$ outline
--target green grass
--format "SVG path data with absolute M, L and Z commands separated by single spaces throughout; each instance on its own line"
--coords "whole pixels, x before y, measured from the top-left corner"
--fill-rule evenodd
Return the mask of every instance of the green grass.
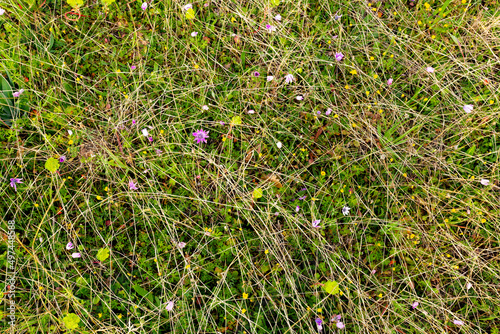
M 495 1 L 384 1 L 221 1 L 192 3 L 196 18 L 187 20 L 180 1 L 149 2 L 145 11 L 138 2 L 88 3 L 73 12 L 68 2 L 6 2 L 0 5 L 6 12 L 0 18 L 0 58 L 2 75 L 14 85 L 1 91 L 11 102 L 28 106 L 29 114 L 12 122 L 5 113 L 0 131 L 2 242 L 0 248 L 2 303 L 0 327 L 9 330 L 8 257 L 8 221 L 15 220 L 15 333 L 129 333 L 317 333 L 316 318 L 323 318 L 323 333 L 499 333 L 500 304 L 499 217 L 499 134 L 500 8 Z M 208 143 L 197 144 L 192 134 L 200 128 L 209 132 Z M 45 168 L 47 159 L 64 157 L 55 174 Z M 339 292 L 326 293 L 324 283 L 337 281 Z M 345 329 L 337 329 L 331 318 L 340 313 Z M 23 178 L 16 191 L 9 186 L 10 178 Z M 293 83 L 284 83 L 287 73 L 295 76 Z M 25 89 L 18 99 L 7 95 Z M 463 105 L 473 105 L 473 112 L 465 113 Z M 347 216 L 341 213 L 345 205 L 352 208 Z M 336 51 L 345 55 L 341 62 L 335 59 Z M 265 24 L 275 25 L 276 31 L 268 32 Z M 153 142 L 141 134 L 147 128 Z M 312 221 L 320 220 L 320 228 L 312 228 Z M 128 188 L 131 180 L 139 189 Z M 76 248 L 66 250 L 68 241 Z

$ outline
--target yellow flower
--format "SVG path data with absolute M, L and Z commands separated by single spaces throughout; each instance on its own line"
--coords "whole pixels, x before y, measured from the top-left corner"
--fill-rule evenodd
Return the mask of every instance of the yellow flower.
M 231 19 L 231 23 L 232 21 L 233 23 L 237 21 L 236 20 L 233 16 Z
M 434 35 L 432 35 L 431 38 L 434 39 L 437 37 Z
M 492 100 L 489 101 L 490 104 L 494 104 L 494 101 Z
M 247 299 L 248 298 L 248 294 L 247 293 L 243 293 L 243 299 Z
M 269 252 L 269 250 L 267 248 L 265 251 L 265 254 L 268 254 Z
M 325 171 L 321 171 L 321 175 L 324 176 L 326 175 L 326 172 Z
M 349 89 L 350 87 L 351 86 L 347 85 L 346 84 L 345 89 Z
M 73 140 L 69 140 L 68 143 L 70 145 L 74 144 L 73 143 Z
M 40 206 L 39 205 L 35 203 L 34 206 L 36 207 Z
M 335 113 L 334 118 L 338 118 L 339 117 L 337 113 L 336 115 Z
M 378 75 L 376 73 L 373 77 L 375 78 L 373 79 L 377 79 L 378 77 Z
M 102 197 L 100 196 L 96 196 L 97 201 L 98 200 L 102 200 Z
M 384 297 L 383 296 L 383 294 L 381 293 L 377 296 L 380 298 Z
M 407 174 L 405 173 L 402 174 L 404 175 L 402 176 L 407 177 Z
M 370 56 L 370 60 L 374 60 L 374 59 L 373 55 L 371 58 Z
M 187 269 L 191 268 L 190 267 L 189 263 L 188 266 L 187 264 L 185 268 Z
M 365 92 L 367 96 L 371 93 L 368 91 Z
M 423 22 L 419 20 L 417 23 L 419 25 L 423 24 L 421 23 Z
M 99 313 L 98 316 L 100 319 L 102 317 L 102 313 Z
M 197 65 L 196 63 L 194 66 L 195 69 L 198 69 L 199 67 L 198 63 Z
M 117 318 L 118 317 L 120 320 L 122 318 L 122 314 L 118 314 Z
M 241 311 L 243 315 L 246 311 L 246 309 L 243 309 Z
M 318 313 L 322 313 L 322 309 L 320 308 L 318 308 L 317 311 Z
M 357 74 L 357 71 L 356 70 L 352 70 L 351 72 L 350 70 L 350 74 L 355 75 Z

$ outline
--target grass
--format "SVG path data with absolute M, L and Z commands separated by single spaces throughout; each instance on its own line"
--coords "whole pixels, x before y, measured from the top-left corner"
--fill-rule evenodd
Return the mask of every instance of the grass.
M 0 60 L 4 78 L 8 73 L 15 87 L 1 89 L 10 102 L 29 106 L 29 113 L 0 127 L 0 148 L 2 235 L 0 262 L 5 278 L 0 284 L 4 292 L 1 328 L 18 333 L 218 333 L 302 333 L 319 331 L 315 319 L 323 319 L 323 333 L 498 333 L 499 303 L 499 131 L 500 9 L 495 1 L 267 1 L 213 1 L 192 3 L 195 19 L 186 19 L 185 3 L 170 0 L 150 3 L 145 11 L 138 2 L 85 3 L 73 10 L 67 2 L 4 1 L 0 6 L 5 12 L 0 18 Z M 15 289 L 9 285 L 8 221 L 15 221 Z M 192 133 L 200 129 L 210 132 L 207 143 L 196 144 Z M 9 297 L 16 301 L 14 328 L 9 325 Z M 345 328 L 340 330 L 330 319 L 339 313 Z M 46 161 L 66 157 L 50 172 Z M 22 178 L 16 190 L 8 185 L 11 178 Z M 24 89 L 18 99 L 6 95 Z M 285 75 L 292 74 L 295 81 L 286 84 Z M 345 55 L 341 62 L 335 59 L 336 51 Z M 313 220 L 320 220 L 319 228 L 312 227 Z M 468 114 L 463 105 L 474 105 Z M 76 248 L 65 249 L 70 241 Z

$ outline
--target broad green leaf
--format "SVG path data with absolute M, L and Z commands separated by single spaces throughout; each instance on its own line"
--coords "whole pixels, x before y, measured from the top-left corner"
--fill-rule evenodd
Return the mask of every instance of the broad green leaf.
M 54 173 L 59 169 L 60 165 L 57 159 L 51 157 L 51 158 L 48 159 L 45 164 L 45 168 L 51 172 L 52 173 Z
M 277 7 L 275 6 L 279 6 L 280 2 L 280 0 L 271 0 L 270 2 L 272 6 Z
M 186 12 L 186 14 L 185 15 L 188 20 L 193 20 L 195 17 L 195 13 L 193 9 L 191 8 L 189 8 Z
M 252 196 L 255 199 L 261 198 L 263 195 L 263 190 L 261 188 L 257 188 L 253 191 Z
M 66 317 L 63 318 L 63 321 L 66 327 L 71 330 L 74 329 L 78 328 L 78 323 L 79 325 L 80 320 L 79 316 L 73 313 L 69 313 Z
M 109 252 L 110 252 L 108 248 L 100 248 L 97 254 L 97 259 L 102 262 L 104 262 L 109 256 Z
M 323 290 L 328 293 L 334 295 L 339 293 L 339 286 L 338 282 L 334 281 L 327 281 L 323 286 Z

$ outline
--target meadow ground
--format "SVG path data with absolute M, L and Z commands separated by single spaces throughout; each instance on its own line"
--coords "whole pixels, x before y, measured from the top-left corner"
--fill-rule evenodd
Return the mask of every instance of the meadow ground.
M 381 0 L 261 0 L 181 2 L 169 0 L 151 2 L 0 0 L 0 133 L 1 291 L 0 328 L 17 333 L 419 333 L 500 333 L 500 199 L 499 164 L 500 6 L 496 0 Z

